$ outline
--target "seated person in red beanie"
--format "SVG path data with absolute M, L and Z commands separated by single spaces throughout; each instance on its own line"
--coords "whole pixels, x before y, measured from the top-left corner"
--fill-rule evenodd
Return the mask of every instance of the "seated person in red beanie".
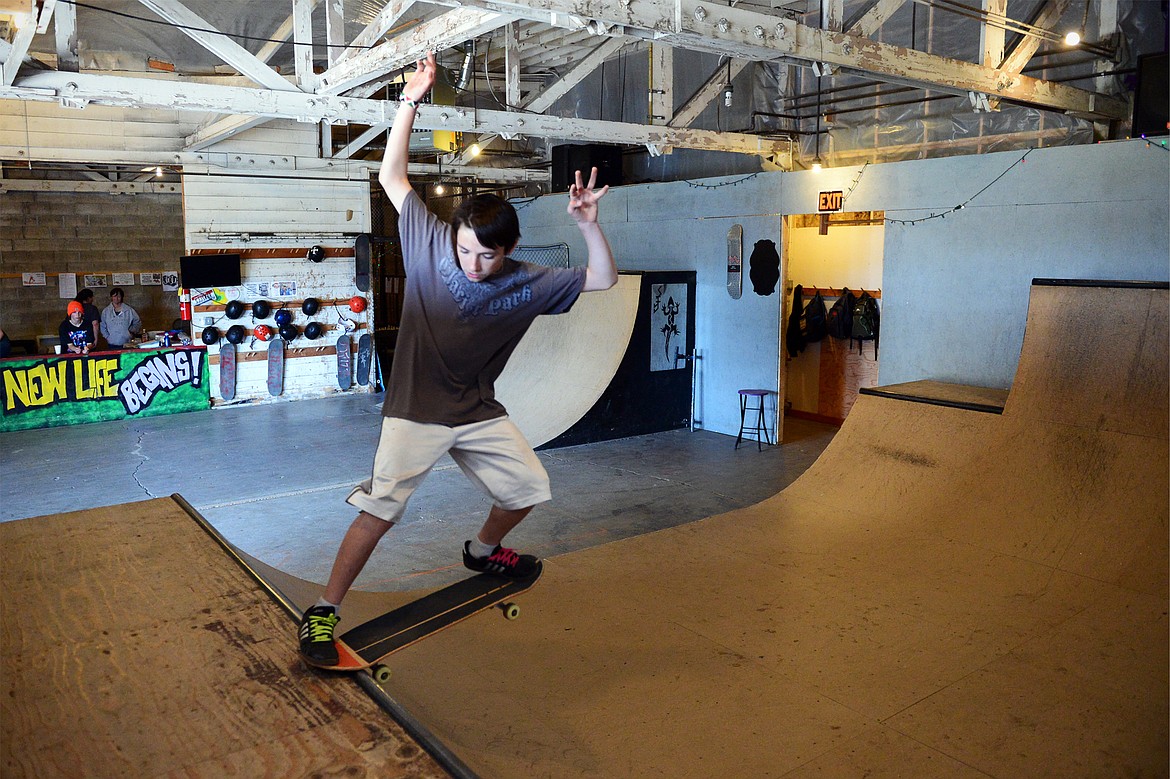
M 94 329 L 84 321 L 84 306 L 79 302 L 75 300 L 68 304 L 67 317 L 60 325 L 59 330 L 62 353 L 68 353 L 87 354 L 95 341 Z

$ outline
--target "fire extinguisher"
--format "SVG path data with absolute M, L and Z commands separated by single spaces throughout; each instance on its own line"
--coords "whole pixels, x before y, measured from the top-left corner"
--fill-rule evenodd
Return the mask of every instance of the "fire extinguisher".
M 191 296 L 188 288 L 179 288 L 180 308 L 180 319 L 188 322 L 192 320 L 192 315 Z

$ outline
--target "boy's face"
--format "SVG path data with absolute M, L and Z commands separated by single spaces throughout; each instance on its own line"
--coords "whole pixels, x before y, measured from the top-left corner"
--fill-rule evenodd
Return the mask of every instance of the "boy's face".
M 82 322 L 83 313 L 79 311 L 74 311 L 69 314 L 69 319 L 71 323 L 75 326 L 79 326 Z
M 508 251 L 504 249 L 484 247 L 479 241 L 473 229 L 465 225 L 459 228 L 456 237 L 456 261 L 468 280 L 479 283 L 495 273 L 502 267 Z

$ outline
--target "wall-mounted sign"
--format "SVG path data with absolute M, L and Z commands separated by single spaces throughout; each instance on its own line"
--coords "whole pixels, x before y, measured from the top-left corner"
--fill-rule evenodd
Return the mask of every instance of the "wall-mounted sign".
M 843 206 L 843 191 L 823 191 L 819 193 L 818 208 L 818 212 L 839 212 Z
M 46 286 L 46 276 L 44 272 L 26 272 L 22 274 L 22 280 L 23 286 Z

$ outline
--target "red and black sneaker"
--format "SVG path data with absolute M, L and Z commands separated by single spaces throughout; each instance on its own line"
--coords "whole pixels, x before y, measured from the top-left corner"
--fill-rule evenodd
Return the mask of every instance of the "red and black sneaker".
M 470 554 L 469 549 L 470 541 L 466 541 L 463 552 L 463 560 L 465 567 L 476 572 L 489 573 L 515 580 L 525 580 L 530 578 L 539 571 L 539 561 L 534 555 L 520 554 L 514 550 L 497 545 L 491 554 L 483 559 Z

